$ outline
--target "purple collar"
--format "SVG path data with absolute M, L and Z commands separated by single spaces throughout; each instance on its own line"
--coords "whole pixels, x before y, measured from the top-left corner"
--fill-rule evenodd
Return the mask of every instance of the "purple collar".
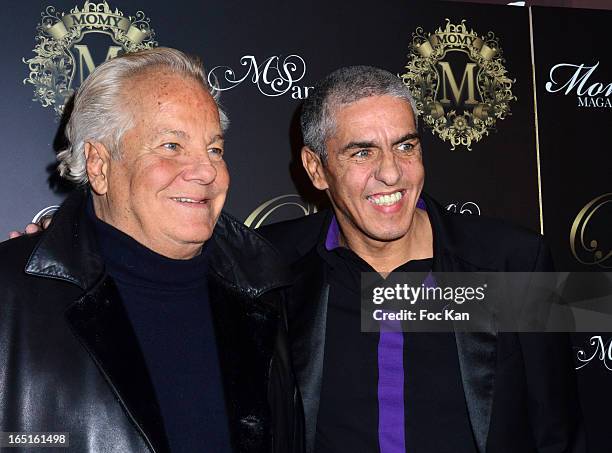
M 336 248 L 340 247 L 340 229 L 335 215 L 333 215 L 327 233 L 325 243 L 325 247 L 328 252 Z M 416 207 L 420 209 L 426 210 L 426 205 L 425 201 L 421 198 L 419 198 Z

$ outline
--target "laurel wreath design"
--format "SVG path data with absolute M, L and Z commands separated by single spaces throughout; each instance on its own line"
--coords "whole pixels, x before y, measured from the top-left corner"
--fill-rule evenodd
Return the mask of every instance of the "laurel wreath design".
M 102 24 L 90 25 L 77 25 L 68 29 L 68 33 L 60 39 L 56 39 L 47 32 L 51 27 L 61 21 L 65 13 L 59 13 L 54 6 L 49 6 L 41 14 L 42 20 L 37 26 L 38 34 L 35 38 L 36 44 L 33 50 L 35 57 L 21 60 L 28 66 L 29 76 L 22 82 L 34 85 L 34 101 L 40 102 L 43 107 L 52 107 L 56 114 L 61 118 L 66 103 L 73 94 L 72 82 L 75 70 L 75 63 L 69 50 L 73 44 L 81 39 L 84 33 L 93 30 L 110 35 L 114 42 L 122 47 L 124 52 L 131 52 L 156 46 L 155 33 L 150 26 L 150 20 L 142 11 L 138 11 L 135 16 L 128 16 L 131 24 L 147 34 L 146 38 L 140 43 L 134 43 L 123 30 Z M 94 12 L 124 16 L 117 8 L 113 12 L 107 2 L 93 3 L 86 1 L 82 9 L 75 7 L 69 13 L 90 13 Z
M 408 71 L 400 76 L 415 97 L 418 111 L 427 126 L 444 141 L 450 141 L 452 151 L 458 146 L 464 146 L 470 151 L 472 143 L 477 142 L 494 130 L 497 120 L 502 120 L 511 114 L 509 101 L 517 99 L 512 92 L 512 86 L 515 81 L 508 77 L 498 39 L 493 32 L 488 32 L 486 36 L 479 37 L 473 30 L 467 31 L 464 19 L 458 26 L 447 20 L 445 29 L 438 28 L 434 34 L 451 33 L 462 33 L 481 40 L 490 48 L 495 50 L 495 58 L 487 58 L 481 54 L 480 49 L 473 46 L 452 44 L 436 41 L 431 53 L 426 56 L 419 53 L 419 47 L 431 41 L 432 32 L 426 34 L 420 26 L 413 34 L 408 63 L 404 68 Z M 436 99 L 440 83 L 440 77 L 436 67 L 437 63 L 443 59 L 449 51 L 462 51 L 478 66 L 477 85 L 482 101 L 479 114 L 469 110 L 457 111 L 453 109 L 445 111 Z

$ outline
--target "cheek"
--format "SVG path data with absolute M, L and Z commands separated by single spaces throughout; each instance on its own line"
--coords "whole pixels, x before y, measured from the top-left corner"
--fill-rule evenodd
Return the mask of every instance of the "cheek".
M 140 166 L 136 177 L 132 179 L 132 192 L 136 195 L 141 197 L 154 196 L 159 192 L 171 185 L 179 173 L 179 169 L 176 164 L 168 160 L 160 160 Z
M 403 170 L 404 174 L 410 182 L 417 185 L 423 182 L 424 178 L 424 168 L 422 162 L 419 160 L 413 160 L 415 161 L 410 161 L 406 163 Z
M 425 173 L 424 168 L 422 164 L 420 164 L 418 169 L 417 180 L 418 178 L 418 183 L 422 185 L 424 181 Z
M 361 198 L 368 190 L 368 186 L 371 181 L 375 183 L 374 178 L 372 178 L 372 169 L 365 165 L 357 165 L 349 171 L 345 172 L 339 182 L 338 188 L 341 192 L 351 196 L 351 197 L 356 199 L 353 201 L 358 201 L 357 198 Z

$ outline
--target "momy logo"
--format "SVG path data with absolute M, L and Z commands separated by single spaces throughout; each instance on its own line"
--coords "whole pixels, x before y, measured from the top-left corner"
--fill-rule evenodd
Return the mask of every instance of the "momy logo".
M 426 33 L 420 27 L 414 32 L 406 72 L 400 76 L 416 98 L 418 111 L 427 126 L 444 141 L 448 141 L 454 151 L 460 145 L 470 150 L 473 143 L 478 142 L 495 129 L 498 120 L 504 120 L 510 113 L 510 101 L 517 99 L 512 92 L 513 79 L 508 76 L 499 40 L 492 31 L 485 36 L 480 36 L 465 25 L 465 20 L 456 25 L 447 20 L 446 26 L 438 28 L 434 33 Z
M 59 117 L 63 112 L 64 106 L 75 90 L 99 64 L 123 53 L 152 47 L 158 44 L 154 40 L 155 33 L 150 26 L 150 21 L 141 10 L 134 16 L 125 17 L 118 9 L 112 10 L 106 1 L 98 3 L 86 1 L 82 8 L 75 7 L 68 13 L 60 13 L 52 6 L 48 6 L 41 15 L 42 19 L 37 28 L 36 45 L 33 50 L 35 56 L 23 61 L 28 67 L 30 75 L 23 81 L 34 86 L 35 101 L 40 102 L 43 107 L 51 107 Z

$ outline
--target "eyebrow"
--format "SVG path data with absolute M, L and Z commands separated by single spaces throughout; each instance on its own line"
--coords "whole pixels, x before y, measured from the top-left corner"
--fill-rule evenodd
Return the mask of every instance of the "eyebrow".
M 180 130 L 169 129 L 165 129 L 158 132 L 156 137 L 167 135 L 171 135 L 188 140 L 190 137 L 188 133 L 184 131 Z M 223 141 L 224 139 L 223 134 L 217 134 L 209 141 L 208 145 L 212 144 L 218 141 Z
M 376 144 L 373 142 L 369 142 L 366 141 L 362 142 L 350 142 L 342 148 L 342 151 L 345 151 L 353 149 L 364 148 L 369 148 L 376 147 Z
M 163 130 L 159 130 L 155 137 L 159 137 L 165 135 L 171 135 L 186 139 L 189 139 L 189 134 L 184 131 L 180 130 L 165 129 Z
M 218 141 L 224 141 L 224 136 L 221 134 L 217 134 L 210 140 L 211 141 L 207 144 L 210 145 Z
M 394 142 L 393 145 L 397 145 L 404 142 L 414 139 L 420 139 L 420 135 L 416 132 L 412 132 L 414 133 L 409 133 L 405 135 L 399 139 Z
M 342 151 L 345 151 L 353 149 L 364 148 L 375 148 L 379 146 L 373 141 L 353 141 L 355 142 L 350 142 L 342 148 Z M 417 132 L 413 132 L 407 134 L 396 140 L 393 143 L 394 146 L 412 139 L 419 139 L 420 137 Z

